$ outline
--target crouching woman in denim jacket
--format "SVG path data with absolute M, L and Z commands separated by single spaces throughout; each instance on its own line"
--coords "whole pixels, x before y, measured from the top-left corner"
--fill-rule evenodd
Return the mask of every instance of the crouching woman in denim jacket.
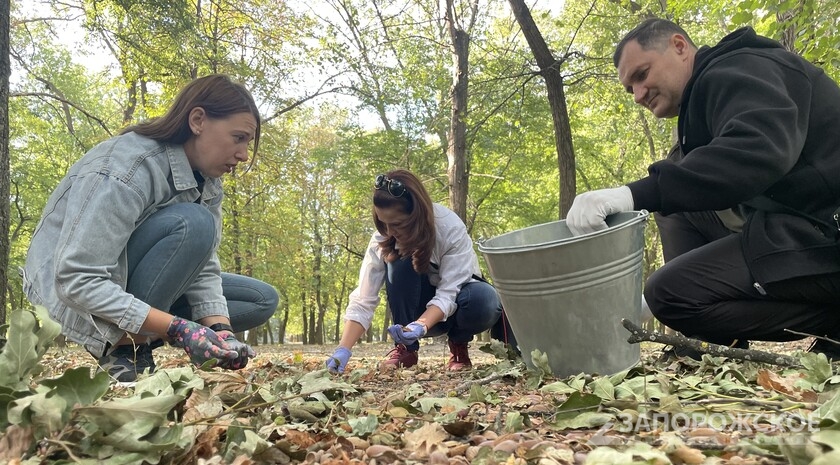
M 256 154 L 260 133 L 260 116 L 249 90 L 224 75 L 211 75 L 194 80 L 182 89 L 165 115 L 127 128 L 119 135 L 96 146 L 75 163 L 51 195 L 32 239 L 23 272 L 25 293 L 33 304 L 45 306 L 67 338 L 84 346 L 98 361 L 99 367 L 120 382 L 133 382 L 139 373 L 156 370 L 151 351 L 165 340 L 184 349 L 196 366 L 214 358 L 219 368 L 242 369 L 256 353 L 233 334 L 260 325 L 273 314 L 279 299 L 274 287 L 252 278 L 221 272 L 217 251 L 221 238 L 222 176 L 247 160 L 251 140 Z

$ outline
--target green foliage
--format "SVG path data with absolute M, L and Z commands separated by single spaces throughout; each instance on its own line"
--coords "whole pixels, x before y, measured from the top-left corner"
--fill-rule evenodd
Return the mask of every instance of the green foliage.
M 69 420 L 72 411 L 78 405 L 86 405 L 100 398 L 107 391 L 108 377 L 104 373 L 91 379 L 89 369 L 69 370 L 58 378 L 45 380 L 31 389 L 32 378 L 41 372 L 40 360 L 60 331 L 59 325 L 52 321 L 43 307 L 37 307 L 33 310 L 19 310 L 12 313 L 6 335 L 6 343 L 0 351 L 0 429 L 13 425 L 33 429 L 39 437 L 48 437 L 62 430 Z
M 6 341 L 0 356 L 0 386 L 18 391 L 27 389 L 30 376 L 38 373 L 40 369 L 38 362 L 54 339 L 60 332 L 60 326 L 50 319 L 44 307 L 37 307 L 35 311 L 20 310 L 12 313 L 5 337 Z
M 225 236 L 220 252 L 226 270 L 252 275 L 275 285 L 283 298 L 271 331 L 307 335 L 309 342 L 334 341 L 372 229 L 370 206 L 372 176 L 400 166 L 417 172 L 437 202 L 448 203 L 446 146 L 450 115 L 451 58 L 443 16 L 431 2 L 326 1 L 308 5 L 260 0 L 189 3 L 154 0 L 84 0 L 73 6 L 52 2 L 51 16 L 67 22 L 15 17 L 11 34 L 15 71 L 10 102 L 12 221 L 11 277 L 24 260 L 27 244 L 48 196 L 73 162 L 92 146 L 130 124 L 162 113 L 183 83 L 197 75 L 223 71 L 245 82 L 253 91 L 264 117 L 260 152 L 249 169 L 226 177 Z M 217 420 L 227 426 L 218 459 L 230 462 L 243 455 L 262 462 L 304 461 L 307 452 L 286 441 L 269 442 L 292 429 L 361 436 L 372 444 L 398 445 L 391 418 L 356 385 L 371 373 L 360 369 L 345 379 L 331 377 L 323 370 L 305 372 L 280 365 L 265 382 L 244 383 L 233 374 L 197 372 L 190 367 L 160 370 L 113 399 L 107 376 L 76 367 L 53 379 L 40 379 L 39 360 L 59 330 L 42 309 L 11 311 L 0 361 L 0 427 L 29 430 L 36 437 L 60 441 L 84 462 L 159 463 L 190 456 L 195 439 Z M 672 143 L 673 121 L 658 121 L 635 105 L 617 82 L 611 60 L 614 43 L 646 14 L 666 16 L 685 26 L 698 44 L 712 44 L 739 26 L 752 25 L 761 33 L 781 40 L 836 78 L 840 77 L 838 2 L 745 0 L 732 3 L 685 0 L 662 2 L 586 2 L 574 0 L 554 14 L 534 8 L 533 14 L 563 73 L 574 146 L 578 191 L 616 186 L 644 176 L 647 165 L 664 157 Z M 733 408 L 798 422 L 794 410 L 811 414 L 824 430 L 815 435 L 759 437 L 739 445 L 782 460 L 824 463 L 837 462 L 838 377 L 826 359 L 812 354 L 801 359 L 806 369 L 789 374 L 793 393 L 819 393 L 828 399 L 810 413 L 800 400 L 783 398 L 756 383 L 756 368 L 708 358 L 679 374 L 642 366 L 610 377 L 581 375 L 556 381 L 542 353 L 534 353 L 535 371 L 503 361 L 495 367 L 526 390 L 539 390 L 551 403 L 546 429 L 622 429 L 626 418 L 650 421 L 660 414 L 731 413 Z M 469 107 L 463 116 L 467 122 L 470 183 L 467 224 L 476 240 L 558 218 L 559 178 L 553 128 L 543 84 L 506 2 L 494 0 L 482 6 L 471 34 Z M 407 385 L 388 407 L 433 423 L 469 425 L 461 416 L 507 403 L 501 384 L 472 385 L 467 392 L 438 392 L 418 383 Z M 585 463 L 667 462 L 677 443 L 665 441 L 671 449 L 636 443 L 624 448 L 596 447 Z M 508 411 L 498 416 L 498 432 L 520 433 L 529 429 L 533 412 Z M 73 48 L 54 37 L 79 11 L 85 46 Z M 79 62 L 93 57 L 78 50 L 108 49 L 114 65 L 106 70 L 88 69 Z M 646 271 L 659 265 L 657 232 L 650 222 Z M 484 448 L 475 460 L 505 461 L 510 455 Z M 10 283 L 12 302 L 24 307 L 20 282 Z M 239 392 L 216 395 L 223 383 L 242 383 Z M 330 97 L 308 98 L 333 88 Z M 575 460 L 558 454 L 556 462 Z
M 24 262 L 27 245 L 47 198 L 72 163 L 93 146 L 128 124 L 161 114 L 182 85 L 194 76 L 215 72 L 229 73 L 252 89 L 264 118 L 260 153 L 249 168 L 226 178 L 224 239 L 219 253 L 225 270 L 250 275 L 273 284 L 282 296 L 279 310 L 270 323 L 272 343 L 283 331 L 311 342 L 330 343 L 336 339 L 349 293 L 356 284 L 358 267 L 372 230 L 369 182 L 374 174 L 398 167 L 411 169 L 422 178 L 436 202 L 448 203 L 446 143 L 451 114 L 449 95 L 452 82 L 450 40 L 439 4 L 324 0 L 309 4 L 258 0 L 200 3 L 147 0 L 83 0 L 72 5 L 51 3 L 48 14 L 29 18 L 16 8 L 11 33 L 14 74 L 10 104 L 12 208 L 11 212 L 10 302 L 20 307 L 26 303 L 16 271 Z M 612 63 L 613 47 L 624 33 L 650 13 L 668 17 L 684 25 L 698 44 L 712 44 L 739 26 L 752 25 L 761 33 L 792 41 L 792 48 L 839 78 L 837 2 L 745 0 L 733 3 L 681 0 L 662 2 L 588 2 L 573 0 L 549 13 L 539 1 L 531 11 L 562 72 L 575 152 L 578 191 L 617 186 L 645 176 L 647 165 L 664 157 L 672 143 L 674 120 L 657 120 L 635 104 L 618 83 Z M 470 177 L 466 223 L 475 241 L 558 219 L 559 173 L 551 115 L 542 78 L 536 73 L 532 55 L 504 0 L 481 3 L 471 32 L 469 106 L 461 116 L 466 120 Z M 646 231 L 645 274 L 662 264 L 656 227 L 651 220 Z M 108 54 L 112 64 L 103 70 L 84 66 L 98 51 Z M 78 30 L 81 47 L 56 39 L 56 30 Z M 382 326 L 384 306 L 378 310 L 374 328 Z M 455 2 L 458 11 L 467 12 L 468 2 Z

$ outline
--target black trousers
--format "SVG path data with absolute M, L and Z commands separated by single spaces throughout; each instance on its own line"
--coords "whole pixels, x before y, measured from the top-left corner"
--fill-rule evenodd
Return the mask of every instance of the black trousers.
M 664 324 L 686 335 L 721 344 L 729 344 L 734 340 L 787 341 L 804 337 L 785 330 L 840 339 L 840 273 L 815 275 L 764 285 L 765 295 L 761 294 L 754 286 L 742 252 L 740 234 L 727 230 L 714 212 L 691 212 L 664 216 L 656 214 L 655 219 L 661 235 L 666 263 L 649 277 L 645 285 L 644 295 L 653 315 Z

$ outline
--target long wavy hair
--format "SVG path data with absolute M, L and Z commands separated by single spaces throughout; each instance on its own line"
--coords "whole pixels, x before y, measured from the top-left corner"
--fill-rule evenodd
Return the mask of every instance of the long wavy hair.
M 213 74 L 193 80 L 180 91 L 166 114 L 125 128 L 120 134 L 134 132 L 160 142 L 176 144 L 183 144 L 193 136 L 189 123 L 189 114 L 195 107 L 202 107 L 209 118 L 222 119 L 238 113 L 247 112 L 253 114 L 257 124 L 253 144 L 253 155 L 256 156 L 258 150 L 261 131 L 261 121 L 258 109 L 252 95 L 242 84 L 235 82 L 227 75 Z
M 389 209 L 394 208 L 408 215 L 407 221 L 399 227 L 399 234 L 401 238 L 400 248 L 396 250 L 396 240 L 393 236 L 389 236 L 378 244 L 386 262 L 392 262 L 405 257 L 411 257 L 413 269 L 419 273 L 427 273 L 430 267 L 432 251 L 435 245 L 435 227 L 433 203 L 430 196 L 420 180 L 412 173 L 406 170 L 394 170 L 385 174 L 389 179 L 399 181 L 404 185 L 406 190 L 404 194 L 398 197 L 393 196 L 387 189 L 373 189 L 373 206 L 382 209 Z M 377 216 L 374 209 L 373 216 L 374 224 L 380 233 L 387 236 L 387 229 L 385 225 Z

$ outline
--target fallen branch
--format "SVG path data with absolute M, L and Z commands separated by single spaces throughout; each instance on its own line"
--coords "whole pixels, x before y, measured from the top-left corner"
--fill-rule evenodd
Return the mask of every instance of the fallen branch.
M 701 353 L 706 353 L 710 355 L 790 367 L 802 367 L 798 359 L 791 356 L 755 350 L 736 348 L 707 342 L 679 335 L 669 335 L 643 329 L 627 319 L 621 319 L 622 324 L 631 334 L 627 341 L 632 344 L 647 341 L 670 345 L 676 347 L 693 349 Z
M 825 341 L 836 345 L 840 345 L 840 341 L 824 336 L 822 336 L 796 331 L 789 329 L 785 328 L 784 331 L 801 336 L 806 337 L 812 337 L 816 339 Z
M 509 373 L 496 373 L 481 379 L 468 381 L 463 383 L 454 389 L 455 395 L 460 395 L 470 390 L 472 386 L 477 385 L 485 385 L 509 375 Z

